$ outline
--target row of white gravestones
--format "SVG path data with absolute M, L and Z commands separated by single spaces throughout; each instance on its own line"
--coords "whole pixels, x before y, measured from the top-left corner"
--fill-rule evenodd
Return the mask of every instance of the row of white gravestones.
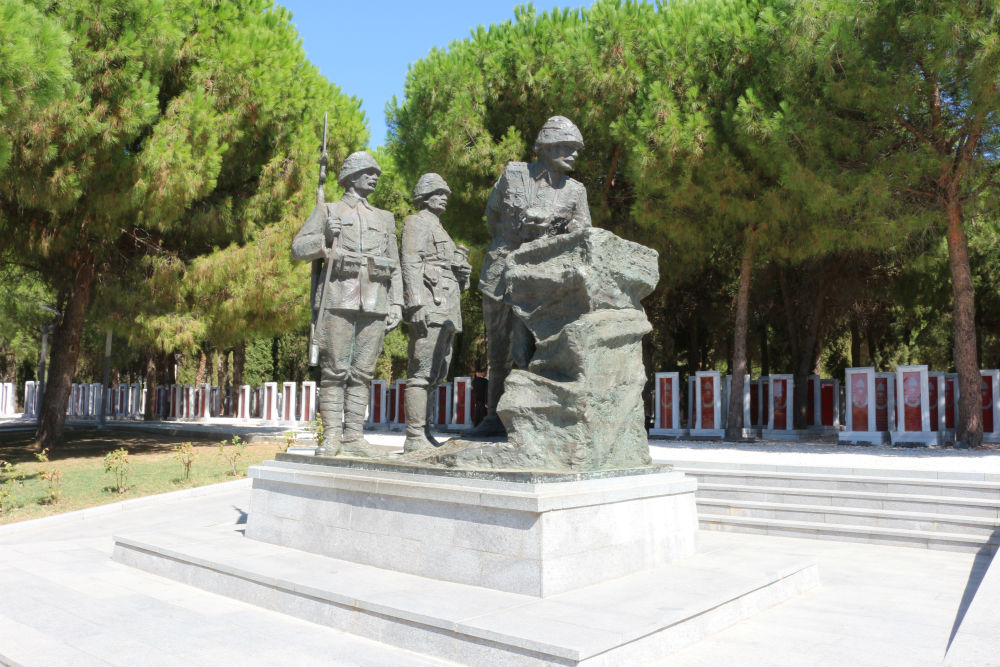
M 720 438 L 724 436 L 728 415 L 731 376 L 722 377 L 719 371 L 700 371 L 688 378 L 687 425 L 681 423 L 680 398 L 680 374 L 676 372 L 659 372 L 654 375 L 654 405 L 651 435 Z M 781 374 L 763 377 L 756 380 L 745 377 L 742 403 L 744 428 L 742 436 L 784 437 L 796 435 L 793 425 L 794 411 L 794 380 L 792 375 Z M 807 406 L 807 429 L 812 432 L 831 433 L 839 429 L 839 382 L 814 375 L 808 377 Z
M 154 417 L 161 419 L 178 420 L 203 420 L 221 417 L 249 420 L 260 420 L 276 423 L 310 422 L 315 418 L 317 401 L 317 387 L 314 381 L 304 381 L 300 389 L 295 382 L 280 383 L 268 382 L 258 387 L 243 384 L 234 392 L 234 388 L 213 386 L 206 383 L 196 387 L 192 385 L 157 386 L 154 401 Z
M 9 417 L 16 415 L 16 388 L 14 383 L 0 383 L 0 417 Z
M 97 419 L 100 415 L 103 401 L 105 418 L 114 419 L 136 419 L 142 416 L 145 405 L 145 390 L 139 383 L 114 385 L 106 391 L 100 383 L 72 383 L 66 412 L 67 416 L 85 419 Z M 34 382 L 30 388 L 26 382 L 25 395 L 25 416 L 37 416 L 37 386 Z M 31 406 L 30 413 L 27 406 Z
M 847 431 L 840 435 L 841 440 L 852 442 L 923 444 L 938 444 L 953 440 L 958 413 L 958 389 L 957 374 L 932 371 L 925 365 L 898 366 L 894 373 L 880 373 L 869 367 L 846 369 L 846 381 L 848 394 Z M 1000 369 L 981 370 L 980 405 L 985 441 L 1000 442 Z
M 448 430 L 464 430 L 472 427 L 472 382 L 470 377 L 455 377 L 452 383 L 443 383 L 437 387 L 436 397 L 428 402 L 428 423 L 433 427 Z M 400 380 L 391 385 L 385 380 L 372 380 L 366 425 L 371 428 L 380 428 L 397 430 L 405 428 L 405 392 L 407 384 L 406 380 Z

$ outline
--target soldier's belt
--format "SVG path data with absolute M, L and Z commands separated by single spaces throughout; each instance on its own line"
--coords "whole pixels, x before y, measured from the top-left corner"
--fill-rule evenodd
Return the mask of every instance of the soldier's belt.
M 397 269 L 398 265 L 396 261 L 387 257 L 338 250 L 337 250 L 333 259 L 335 269 L 338 277 L 354 277 L 360 274 L 361 266 L 366 266 L 369 278 L 377 280 L 390 280 L 393 271 Z

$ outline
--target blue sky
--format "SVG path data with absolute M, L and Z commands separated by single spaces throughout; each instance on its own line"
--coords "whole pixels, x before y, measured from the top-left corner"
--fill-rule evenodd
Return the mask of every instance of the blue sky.
M 371 134 L 370 143 L 373 148 L 384 143 L 386 131 L 384 108 L 394 94 L 401 99 L 409 64 L 422 58 L 434 47 L 445 48 L 449 43 L 468 37 L 474 28 L 513 19 L 515 7 L 522 3 L 515 0 L 434 0 L 428 2 L 391 0 L 387 1 L 354 2 L 310 0 L 277 0 L 291 11 L 308 58 L 330 80 L 338 85 L 344 92 L 361 100 Z M 533 5 L 539 13 L 558 7 L 590 6 L 590 2 L 537 0 Z

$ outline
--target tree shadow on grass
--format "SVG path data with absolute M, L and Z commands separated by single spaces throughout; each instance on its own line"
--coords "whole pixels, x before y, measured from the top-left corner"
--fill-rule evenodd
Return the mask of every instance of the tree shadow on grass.
M 184 442 L 191 442 L 196 448 L 201 447 L 217 446 L 221 439 L 218 435 L 190 433 L 182 436 L 121 428 L 99 430 L 92 427 L 67 427 L 64 444 L 48 453 L 49 459 L 54 462 L 69 458 L 103 457 L 109 452 L 121 447 L 128 449 L 130 453 L 170 453 L 175 446 Z M 0 428 L 0 458 L 14 464 L 36 460 L 35 455 L 38 450 L 33 431 L 6 431 Z

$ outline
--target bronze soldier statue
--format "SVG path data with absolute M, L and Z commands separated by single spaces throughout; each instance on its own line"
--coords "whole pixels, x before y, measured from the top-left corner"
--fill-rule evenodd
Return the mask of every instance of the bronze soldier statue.
M 438 386 L 447 377 L 455 335 L 462 330 L 460 293 L 468 288 L 471 266 L 467 260 L 467 249 L 456 245 L 441 224 L 439 217 L 445 210 L 451 191 L 442 177 L 435 173 L 428 173 L 420 177 L 413 190 L 413 203 L 419 212 L 406 218 L 403 228 L 401 257 L 406 319 L 409 328 L 408 375 L 404 405 L 407 426 L 404 453 L 424 449 L 436 444 L 430 434 L 427 420 L 429 399 L 431 406 Z
M 370 205 L 366 199 L 375 189 L 381 170 L 376 161 L 366 152 L 355 152 L 347 157 L 338 175 L 338 182 L 345 190 L 343 197 L 333 204 L 322 201 L 322 179 L 317 205 L 292 242 L 292 259 L 320 262 L 314 269 L 314 283 L 311 297 L 314 311 L 314 335 L 321 375 L 318 405 L 324 424 L 323 438 L 316 451 L 317 456 L 372 456 L 378 453 L 363 437 L 363 424 L 368 404 L 369 387 L 382 346 L 385 333 L 398 325 L 402 316 L 402 287 L 393 214 Z
M 506 286 L 504 275 L 507 256 L 523 243 L 543 236 L 570 232 L 591 226 L 585 186 L 565 174 L 573 168 L 578 152 L 584 145 L 580 130 L 564 116 L 554 116 L 546 121 L 539 133 L 534 146 L 538 158 L 535 163 L 509 162 L 490 194 L 486 209 L 487 222 L 493 238 L 485 256 L 479 284 L 483 297 L 483 314 L 487 340 L 487 354 L 489 367 L 488 410 L 486 418 L 467 434 L 474 437 L 505 434 L 505 428 L 495 412 L 504 390 L 504 383 L 512 367 L 524 368 L 530 360 L 534 341 L 527 329 L 514 315 L 510 306 L 503 302 Z

